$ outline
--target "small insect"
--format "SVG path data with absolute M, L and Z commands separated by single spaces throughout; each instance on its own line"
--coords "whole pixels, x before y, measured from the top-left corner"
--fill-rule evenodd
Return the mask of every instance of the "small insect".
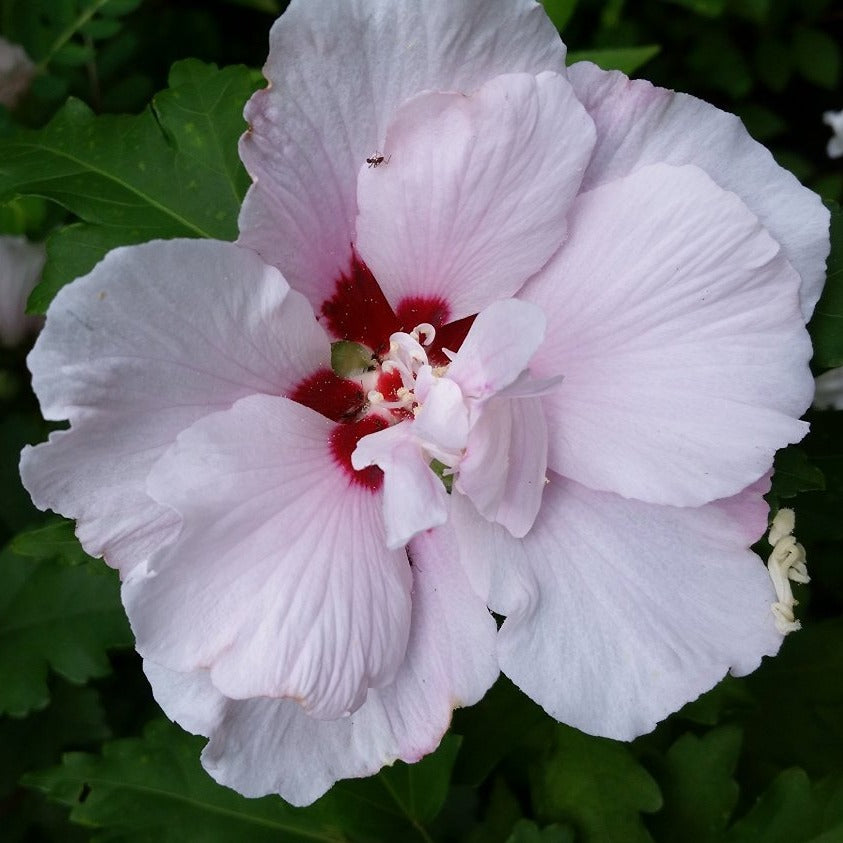
M 391 157 L 391 155 L 385 157 L 385 156 L 378 152 L 365 159 L 370 168 L 375 168 L 383 164 L 388 164 Z

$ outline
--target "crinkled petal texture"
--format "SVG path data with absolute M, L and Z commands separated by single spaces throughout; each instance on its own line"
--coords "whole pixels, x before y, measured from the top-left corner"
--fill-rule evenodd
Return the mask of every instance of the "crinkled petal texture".
M 146 571 L 125 581 L 123 597 L 142 656 L 181 673 L 209 667 L 211 681 L 227 698 L 284 697 L 296 700 L 314 717 L 339 718 L 359 708 L 369 688 L 390 684 L 403 660 L 409 632 L 411 575 L 405 549 L 387 550 L 379 499 L 367 487 L 354 483 L 334 458 L 330 437 L 335 424 L 314 411 L 279 396 L 254 395 L 238 401 L 232 408 L 203 418 L 187 429 L 153 467 L 147 486 L 151 497 L 181 514 L 182 526 L 177 542 L 152 557 Z
M 188 729 L 211 737 L 201 760 L 214 779 L 252 797 L 276 792 L 294 805 L 308 804 L 320 796 L 338 779 L 369 775 L 397 759 L 413 763 L 435 749 L 448 726 L 453 708 L 477 702 L 498 676 L 495 648 L 496 626 L 483 601 L 472 590 L 458 561 L 456 545 L 449 527 L 421 534 L 411 542 L 413 589 L 412 620 L 405 658 L 391 685 L 370 691 L 364 704 L 346 719 L 320 720 L 308 716 L 294 701 L 266 699 L 228 700 L 214 687 L 206 670 L 181 675 L 147 662 L 146 668 L 156 699 L 168 715 Z
M 175 239 L 112 251 L 90 274 L 63 288 L 50 306 L 45 327 L 28 360 L 45 418 L 71 421 L 70 430 L 53 433 L 48 442 L 23 451 L 21 476 L 36 505 L 76 519 L 78 536 L 86 550 L 126 573 L 177 532 L 178 514 L 149 497 L 144 486 L 151 467 L 184 429 L 203 416 L 229 406 L 252 392 L 282 394 L 330 360 L 329 342 L 304 297 L 291 291 L 281 275 L 249 251 L 227 243 Z
M 241 157 L 255 182 L 244 201 L 240 222 L 240 242 L 256 249 L 268 262 L 280 268 L 293 287 L 306 294 L 317 310 L 333 293 L 335 280 L 348 269 L 357 213 L 357 177 L 361 165 L 384 146 L 387 127 L 401 103 L 424 91 L 456 91 L 469 94 L 500 74 L 554 72 L 565 76 L 565 48 L 542 9 L 531 0 L 465 0 L 459 3 L 430 3 L 420 0 L 397 3 L 392 0 L 295 0 L 271 30 L 269 59 L 263 70 L 271 85 L 251 98 L 244 114 L 252 127 L 241 142 Z
M 40 279 L 46 255 L 43 244 L 31 243 L 23 237 L 0 236 L 0 346 L 12 347 L 19 344 L 41 324 L 41 319 L 26 315 L 26 305 L 29 294 Z
M 531 364 L 538 375 L 565 375 L 562 384 L 543 398 L 550 437 L 549 467 L 587 486 L 654 503 L 695 506 L 738 493 L 769 470 L 775 450 L 803 438 L 808 425 L 797 420 L 810 403 L 814 385 L 808 366 L 812 350 L 799 305 L 799 277 L 754 215 L 735 195 L 721 190 L 699 168 L 652 165 L 579 196 L 571 212 L 569 241 L 544 271 L 521 294 L 541 307 L 548 320 L 547 337 Z
M 569 77 L 579 98 L 596 123 L 598 142 L 582 186 L 587 190 L 632 172 L 642 166 L 661 162 L 675 165 L 694 164 L 706 172 L 719 186 L 738 195 L 782 247 L 784 254 L 802 278 L 801 303 L 806 322 L 820 296 L 825 277 L 825 260 L 829 251 L 829 212 L 815 193 L 802 186 L 790 172 L 777 165 L 768 149 L 753 140 L 739 118 L 694 97 L 655 87 L 645 80 L 630 80 L 620 72 L 607 72 L 590 63 L 582 61 L 569 68 Z
M 361 168 L 358 187 L 357 248 L 393 308 L 405 299 L 427 297 L 447 302 L 451 320 L 475 314 L 494 301 L 513 295 L 531 275 L 542 267 L 565 239 L 567 209 L 577 192 L 594 144 L 594 126 L 565 78 L 552 72 L 538 75 L 513 74 L 496 77 L 468 96 L 460 93 L 423 93 L 402 106 L 388 129 L 384 145 L 385 165 Z
M 471 579 L 493 610 L 507 616 L 498 636 L 498 657 L 502 671 L 557 719 L 594 734 L 627 740 L 651 730 L 660 720 L 719 681 L 729 669 L 740 675 L 756 668 L 764 654 L 775 654 L 781 642 L 770 608 L 776 596 L 765 568 L 748 548 L 765 531 L 767 512 L 763 482 L 735 497 L 699 508 L 662 507 L 591 490 L 551 473 L 539 516 L 531 532 L 519 542 L 501 528 L 487 524 L 463 499 L 455 498 L 452 519 Z

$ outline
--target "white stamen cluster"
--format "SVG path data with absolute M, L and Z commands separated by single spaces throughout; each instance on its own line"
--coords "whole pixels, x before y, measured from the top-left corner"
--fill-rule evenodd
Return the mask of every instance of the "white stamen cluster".
M 403 386 L 396 390 L 396 401 L 386 401 L 384 396 L 380 391 L 373 389 L 368 391 L 367 399 L 371 405 L 388 410 L 405 409 L 417 414 L 420 408 L 415 392 L 416 380 L 420 370 L 426 365 L 429 369 L 428 358 L 423 346 L 430 346 L 435 339 L 436 329 L 429 323 L 420 323 L 410 334 L 396 333 L 391 336 L 389 350 L 380 365 L 380 371 L 387 373 L 396 372 L 400 374 Z M 430 370 L 435 376 L 441 376 L 446 370 L 442 368 Z
M 795 525 L 795 512 L 791 509 L 785 508 L 778 511 L 772 522 L 767 541 L 774 547 L 767 563 L 768 570 L 774 585 L 778 600 L 771 606 L 777 629 L 784 635 L 802 628 L 801 624 L 795 617 L 793 609 L 799 603 L 793 596 L 790 582 L 807 583 L 811 581 L 807 571 L 805 548 L 792 536 Z

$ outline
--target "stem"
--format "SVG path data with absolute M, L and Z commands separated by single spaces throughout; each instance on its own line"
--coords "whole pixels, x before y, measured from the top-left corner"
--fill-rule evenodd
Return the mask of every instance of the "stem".
M 36 71 L 39 75 L 44 72 L 55 54 L 105 5 L 110 1 L 108 0 L 96 0 L 86 10 L 82 11 L 76 19 L 66 28 L 61 32 L 53 43 L 45 56 L 36 64 Z

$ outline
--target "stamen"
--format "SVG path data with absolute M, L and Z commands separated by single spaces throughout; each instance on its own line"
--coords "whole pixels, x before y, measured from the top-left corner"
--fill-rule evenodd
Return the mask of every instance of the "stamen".
M 429 323 L 421 323 L 410 333 L 413 339 L 425 346 L 430 346 L 434 341 L 436 333 L 434 326 Z M 425 336 L 422 341 L 421 336 Z
M 384 401 L 384 397 L 382 393 L 376 390 L 370 390 L 367 395 L 367 399 L 370 404 L 380 404 Z
M 805 583 L 810 582 L 806 564 L 806 554 L 805 549 L 792 534 L 795 524 L 795 515 L 792 509 L 782 509 L 777 514 L 772 523 L 768 538 L 773 550 L 769 557 L 767 565 L 778 599 L 771 607 L 774 616 L 777 629 L 784 635 L 801 628 L 801 624 L 795 617 L 793 609 L 798 603 L 792 592 L 790 582 Z

